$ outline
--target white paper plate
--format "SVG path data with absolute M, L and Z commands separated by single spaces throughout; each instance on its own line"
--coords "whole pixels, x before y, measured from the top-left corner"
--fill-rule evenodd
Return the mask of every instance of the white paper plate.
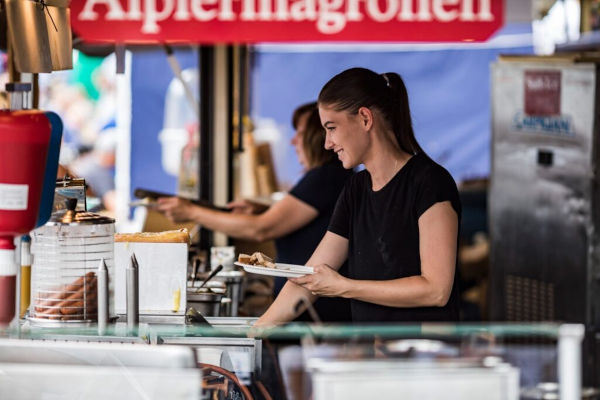
M 276 268 L 269 268 L 262 266 L 253 265 L 245 264 L 239 262 L 235 262 L 234 264 L 243 268 L 246 272 L 265 275 L 282 277 L 293 278 L 300 277 L 314 272 L 312 267 L 307 266 L 290 264 L 276 263 Z

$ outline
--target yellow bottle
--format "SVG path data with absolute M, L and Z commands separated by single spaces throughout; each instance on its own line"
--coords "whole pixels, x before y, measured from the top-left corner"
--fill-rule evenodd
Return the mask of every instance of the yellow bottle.
M 181 290 L 182 289 L 178 288 L 173 292 L 173 312 L 178 312 L 180 307 L 181 297 Z
M 30 304 L 30 294 L 31 272 L 32 256 L 30 250 L 30 239 L 25 239 L 21 241 L 21 259 L 20 282 L 20 300 L 19 317 L 23 319 Z

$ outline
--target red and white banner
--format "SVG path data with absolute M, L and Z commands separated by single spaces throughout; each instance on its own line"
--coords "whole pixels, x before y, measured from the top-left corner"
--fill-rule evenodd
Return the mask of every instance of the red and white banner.
M 504 0 L 72 0 L 70 5 L 72 29 L 85 41 L 94 42 L 146 43 L 153 42 L 236 43 L 275 42 L 355 42 L 435 42 L 484 41 L 503 25 Z

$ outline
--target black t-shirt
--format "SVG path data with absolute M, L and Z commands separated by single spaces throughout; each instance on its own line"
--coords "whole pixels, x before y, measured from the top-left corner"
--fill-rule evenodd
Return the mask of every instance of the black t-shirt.
M 457 187 L 452 177 L 447 171 L 424 154 L 417 154 L 411 158 L 383 188 L 374 193 L 370 175 L 366 170 L 356 174 L 348 181 L 338 201 L 328 230 L 349 239 L 349 278 L 360 280 L 389 280 L 412 276 L 421 275 L 418 218 L 436 202 L 450 201 L 460 220 L 461 208 Z M 440 307 L 404 308 L 384 306 L 351 299 L 352 320 L 365 322 L 398 321 L 416 322 L 427 321 L 458 321 L 458 299 L 457 281 L 455 277 L 452 293 L 446 306 Z
M 350 170 L 346 170 L 338 160 L 333 160 L 323 165 L 309 170 L 295 186 L 291 189 L 290 194 L 305 203 L 315 208 L 318 212 L 317 217 L 304 227 L 275 240 L 277 255 L 277 262 L 303 265 L 307 262 L 325 234 L 338 197 L 349 177 L 354 173 Z M 322 297 L 315 302 L 314 306 L 322 321 L 351 321 L 349 300 L 343 299 Z M 276 278 L 276 291 L 277 293 L 286 282 L 286 278 Z M 342 275 L 347 275 L 347 266 L 343 266 L 339 271 Z

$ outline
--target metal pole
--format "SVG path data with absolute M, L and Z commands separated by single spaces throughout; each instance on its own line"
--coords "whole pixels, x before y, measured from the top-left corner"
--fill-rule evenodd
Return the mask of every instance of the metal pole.
M 234 114 L 234 55 L 234 47 L 230 45 L 227 48 L 227 85 L 228 89 L 227 100 L 227 116 L 228 120 L 227 133 L 228 137 L 227 144 L 228 148 L 227 150 L 228 156 L 227 169 L 227 200 L 229 201 L 233 200 L 232 195 L 233 197 L 233 156 L 234 148 L 233 150 Z M 230 243 L 231 245 L 231 239 L 229 239 Z
M 243 143 L 244 137 L 245 123 L 244 118 L 246 114 L 247 80 L 246 81 L 247 74 L 246 70 L 247 66 L 247 49 L 245 45 L 239 45 L 238 61 L 239 65 L 238 78 L 239 91 L 238 96 L 238 145 L 237 152 L 244 152 L 244 147 Z
M 581 354 L 582 342 L 584 335 L 584 325 L 580 324 L 564 324 L 559 327 L 558 358 L 558 375 L 560 398 L 562 400 L 581 400 L 581 390 L 582 380 L 581 369 L 582 361 Z
M 563 12 L 564 26 L 566 43 L 570 42 L 569 27 L 569 19 L 567 7 L 567 2 L 566 0 L 562 0 Z
M 200 90 L 199 131 L 200 135 L 199 146 L 199 170 L 198 174 L 199 184 L 199 199 L 212 202 L 212 189 L 213 185 L 212 176 L 212 153 L 213 143 L 212 139 L 214 124 L 214 46 L 201 46 L 199 50 L 199 80 Z M 208 250 L 212 244 L 212 232 L 202 228 L 200 232 L 200 240 L 199 247 L 203 250 Z

